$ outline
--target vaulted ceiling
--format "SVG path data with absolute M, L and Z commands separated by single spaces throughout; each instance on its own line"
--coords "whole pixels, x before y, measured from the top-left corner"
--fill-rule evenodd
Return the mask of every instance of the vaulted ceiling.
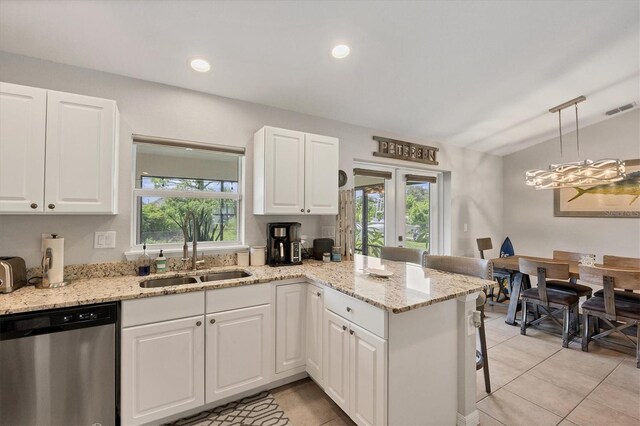
M 580 105 L 582 126 L 606 119 L 605 111 L 640 99 L 640 2 L 632 0 L 586 1 L 505 0 L 469 1 L 167 1 L 33 1 L 1 0 L 0 5 L 0 50 L 67 64 L 148 80 L 324 117 L 445 144 L 449 144 L 503 155 L 555 136 L 558 120 L 547 109 L 581 94 L 588 100 Z M 198 55 L 207 58 L 213 66 L 210 73 L 196 73 L 187 66 L 187 60 Z M 351 46 L 351 55 L 338 61 L 330 56 L 330 49 L 341 42 Z

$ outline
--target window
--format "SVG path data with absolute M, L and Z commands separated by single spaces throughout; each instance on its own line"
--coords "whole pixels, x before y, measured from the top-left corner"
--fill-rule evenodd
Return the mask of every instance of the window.
M 242 169 L 244 156 L 242 148 L 223 147 L 173 141 L 169 144 L 159 144 L 134 136 L 135 161 L 134 214 L 134 246 L 142 245 L 181 248 L 185 239 L 192 240 L 192 224 L 186 225 L 184 219 L 189 210 L 195 214 L 198 225 L 198 241 L 213 246 L 235 245 L 242 244 Z

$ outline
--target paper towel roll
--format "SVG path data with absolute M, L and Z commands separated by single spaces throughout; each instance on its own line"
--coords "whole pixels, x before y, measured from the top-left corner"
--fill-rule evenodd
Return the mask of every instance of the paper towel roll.
M 43 255 L 46 255 L 47 249 L 51 249 L 51 260 L 48 277 L 51 284 L 62 283 L 64 280 L 64 238 L 60 238 L 52 236 L 44 239 L 44 251 Z

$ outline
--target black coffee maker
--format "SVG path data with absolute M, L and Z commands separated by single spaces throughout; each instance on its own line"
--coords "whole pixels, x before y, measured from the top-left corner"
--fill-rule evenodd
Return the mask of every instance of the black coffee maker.
M 267 223 L 267 263 L 271 266 L 294 265 L 302 263 L 302 255 L 300 234 L 301 232 L 301 224 L 294 222 L 283 222 L 279 223 Z

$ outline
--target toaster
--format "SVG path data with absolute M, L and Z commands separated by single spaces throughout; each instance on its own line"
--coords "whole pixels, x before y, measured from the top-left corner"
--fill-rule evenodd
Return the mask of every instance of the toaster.
M 0 257 L 0 293 L 9 293 L 27 284 L 27 280 L 26 267 L 24 259 L 19 257 Z

